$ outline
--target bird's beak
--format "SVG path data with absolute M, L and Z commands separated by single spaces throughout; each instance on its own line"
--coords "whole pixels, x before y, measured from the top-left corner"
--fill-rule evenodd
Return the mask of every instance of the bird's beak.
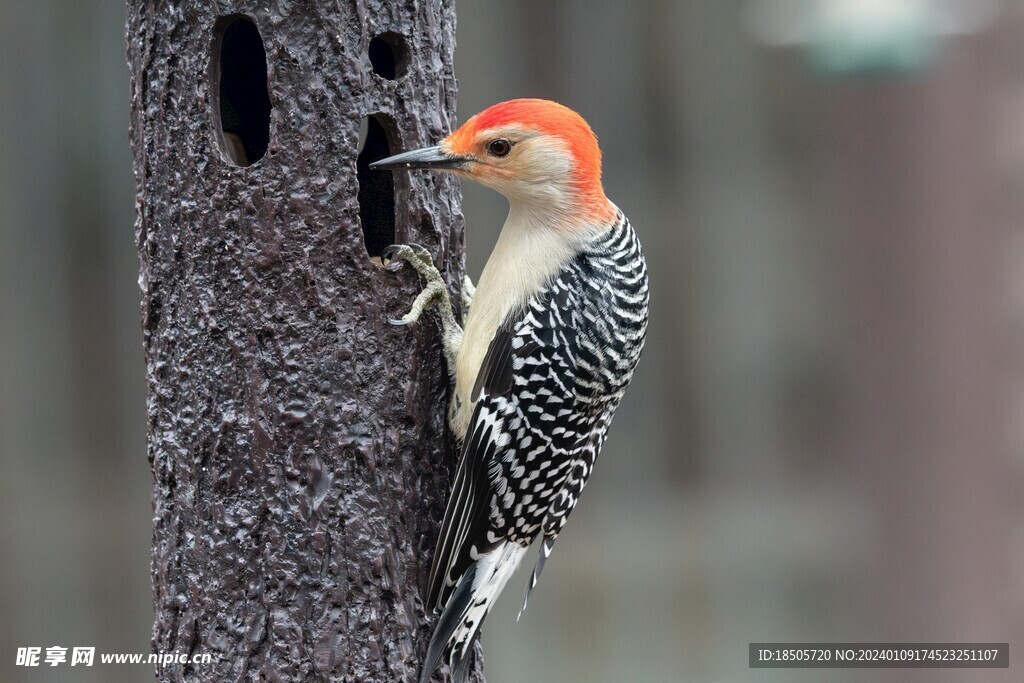
M 408 169 L 459 170 L 464 169 L 470 158 L 450 154 L 445 152 L 438 146 L 432 146 L 399 154 L 376 161 L 369 164 L 370 169 L 389 170 Z

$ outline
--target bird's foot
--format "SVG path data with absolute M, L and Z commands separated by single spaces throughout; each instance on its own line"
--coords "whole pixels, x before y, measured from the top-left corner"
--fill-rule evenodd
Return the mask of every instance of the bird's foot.
M 434 264 L 431 255 L 424 247 L 414 244 L 406 245 L 391 245 L 383 250 L 382 259 L 388 269 L 396 269 L 399 260 L 407 262 L 427 281 L 426 287 L 417 295 L 409 311 L 401 318 L 388 320 L 393 325 L 408 325 L 417 322 L 422 314 L 436 306 L 446 324 L 448 318 L 454 319 L 449 293 L 445 281 Z
M 476 289 L 468 275 L 464 275 L 462 293 L 462 310 L 463 322 L 467 319 L 472 302 L 476 292 Z

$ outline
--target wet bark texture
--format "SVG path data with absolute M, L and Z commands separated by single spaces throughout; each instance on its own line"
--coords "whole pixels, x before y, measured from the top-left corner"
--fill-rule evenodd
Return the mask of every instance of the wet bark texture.
M 463 270 L 463 230 L 457 186 L 449 179 L 424 173 L 377 177 L 364 168 L 371 157 L 434 143 L 455 124 L 454 2 L 421 2 L 198 0 L 158 3 L 129 0 L 127 34 L 132 87 L 131 140 L 138 194 L 137 241 L 148 383 L 149 457 L 154 475 L 152 573 L 155 606 L 154 651 L 213 655 L 212 663 L 157 667 L 160 681 L 414 681 L 433 623 L 422 600 L 452 465 L 444 428 L 447 383 L 435 324 L 396 329 L 385 321 L 404 312 L 422 283 L 410 268 L 393 274 L 376 267 L 367 255 L 394 240 L 419 242 L 431 251 L 457 293 Z M 357 163 L 360 123 L 372 115 L 367 154 Z M 252 35 L 263 40 L 268 100 L 262 94 L 262 63 Z M 253 23 L 228 36 L 237 14 Z M 393 191 L 396 235 L 388 234 Z M 269 104 L 269 136 L 260 118 Z

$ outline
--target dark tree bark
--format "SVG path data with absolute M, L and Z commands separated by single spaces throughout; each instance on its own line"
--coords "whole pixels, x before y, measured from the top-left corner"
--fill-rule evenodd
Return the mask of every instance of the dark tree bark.
M 421 600 L 451 469 L 444 427 L 447 381 L 435 324 L 394 329 L 385 320 L 403 313 L 422 284 L 410 268 L 395 274 L 378 268 L 369 257 L 391 242 L 418 241 L 431 251 L 453 286 L 461 282 L 463 230 L 457 185 L 429 174 L 380 175 L 365 168 L 375 157 L 436 142 L 455 123 L 454 12 L 452 0 L 383 2 L 295 0 L 184 0 L 173 2 L 128 1 L 127 39 L 132 82 L 131 140 L 138 191 L 137 241 L 148 383 L 149 453 L 154 479 L 153 579 L 155 608 L 154 651 L 213 655 L 212 663 L 157 667 L 161 681 L 413 681 L 432 626 Z M 367 129 L 365 151 L 357 160 L 360 123 Z

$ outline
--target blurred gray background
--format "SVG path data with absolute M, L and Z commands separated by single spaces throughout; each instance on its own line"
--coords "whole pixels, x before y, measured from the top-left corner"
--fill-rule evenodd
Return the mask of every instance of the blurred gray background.
M 459 3 L 457 65 L 460 120 L 496 101 L 523 96 L 550 97 L 574 107 L 590 121 L 605 149 L 605 191 L 633 220 L 649 255 L 653 311 L 647 350 L 592 480 L 521 622 L 515 623 L 526 575 L 515 578 L 484 629 L 488 681 L 1013 681 L 1020 671 L 766 671 L 747 668 L 747 643 L 754 641 L 1010 641 L 1012 663 L 1024 655 L 1024 9 L 1018 0 L 984 4 L 987 16 L 958 15 L 953 2 L 845 0 L 691 0 L 466 2 Z M 150 476 L 145 450 L 145 387 L 139 316 L 122 3 L 114 1 L 12 0 L 0 8 L 0 681 L 150 681 L 148 666 L 15 669 L 16 646 L 92 645 L 105 652 L 148 652 L 151 615 L 149 584 Z M 469 272 L 477 277 L 504 219 L 504 200 L 468 183 L 464 186 Z

